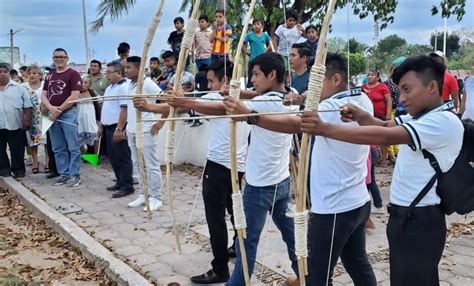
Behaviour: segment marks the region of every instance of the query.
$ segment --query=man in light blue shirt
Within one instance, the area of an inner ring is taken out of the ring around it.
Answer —
[[[29,128],[31,121],[32,104],[29,96],[27,92],[21,85],[16,82],[11,80],[9,72],[10,68],[8,64],[4,63],[0,63],[0,175],[7,177],[13,172],[16,177],[25,177],[25,166],[23,158],[26,144],[26,137],[25,130]],[[7,143],[10,151],[11,165],[6,151]]]

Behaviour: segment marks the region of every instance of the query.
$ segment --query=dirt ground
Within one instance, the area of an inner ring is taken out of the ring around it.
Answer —
[[[0,189],[0,285],[114,285],[115,283],[100,269],[91,264],[70,244],[59,237],[58,233],[49,227],[41,220],[32,215],[19,201],[5,189]]]

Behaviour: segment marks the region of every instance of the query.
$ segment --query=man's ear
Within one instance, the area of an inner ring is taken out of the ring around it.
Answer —
[[[343,84],[343,79],[341,75],[342,74],[336,73],[332,76],[331,80],[332,82],[335,86],[341,86],[339,85]]]
[[[429,85],[429,88],[430,94],[435,94],[439,93],[438,82],[436,80],[432,80]],[[438,95],[441,96],[441,94]]]
[[[268,76],[269,79],[271,80],[275,80],[277,76],[277,74],[276,70],[271,70],[271,71]]]

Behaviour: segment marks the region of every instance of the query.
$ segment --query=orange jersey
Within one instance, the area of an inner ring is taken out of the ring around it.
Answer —
[[[214,31],[215,31],[217,37],[227,38],[225,43],[216,39],[212,45],[212,54],[219,55],[224,55],[229,53],[230,47],[230,37],[232,33],[232,29],[230,25],[226,24],[225,23],[225,28],[224,30],[224,26],[220,27],[214,27]]]

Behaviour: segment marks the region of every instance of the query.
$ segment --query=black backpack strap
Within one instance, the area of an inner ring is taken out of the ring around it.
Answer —
[[[420,192],[413,201],[408,208],[407,218],[411,216],[410,215],[411,212],[416,206],[431,189],[436,181],[437,177],[436,173],[427,184]]]
[[[407,216],[409,217],[410,213],[413,209],[425,196],[433,186],[437,179],[438,175],[439,175],[443,174],[436,159],[433,154],[428,151],[424,149],[422,149],[422,151],[424,158],[429,160],[431,166],[432,166],[436,173],[427,184],[420,192],[414,200],[410,205],[409,207]]]

